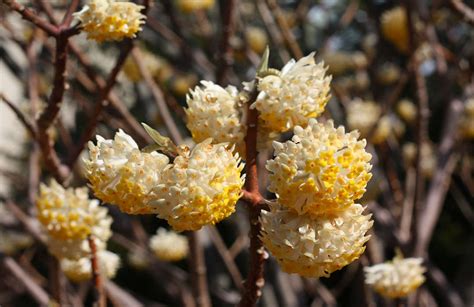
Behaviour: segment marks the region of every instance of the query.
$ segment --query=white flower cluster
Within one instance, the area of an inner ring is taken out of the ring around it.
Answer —
[[[87,33],[88,38],[100,42],[108,40],[121,40],[125,38],[131,38],[135,37],[137,32],[141,31],[141,26],[144,22],[145,16],[140,12],[144,7],[131,2],[110,0],[90,0],[87,6],[86,4],[81,11],[74,13],[74,15],[81,23],[82,29]]]
[[[190,91],[186,98],[188,107],[185,111],[187,116],[187,126],[196,142],[201,142],[211,137],[214,143],[220,143],[227,142],[235,145],[239,147],[239,152],[243,154],[243,142],[245,134],[245,126],[241,124],[240,104],[239,93],[235,87],[229,86],[225,89],[220,86],[209,81],[201,81],[202,87],[196,86],[195,89]]]
[[[121,130],[115,134],[114,140],[105,139],[97,135],[97,146],[89,141],[89,150],[90,158],[84,161],[86,166],[86,175],[96,196],[103,201],[109,203],[116,205],[124,212],[131,214],[141,214],[149,212],[148,202],[150,201],[149,193],[153,187],[157,185],[160,181],[162,171],[169,162],[168,156],[155,152],[149,153],[144,153],[140,151],[135,141],[128,135]]]
[[[332,121],[322,124],[310,118],[307,128],[294,127],[294,138],[284,143],[274,142],[275,158],[267,162],[267,168],[270,172],[269,181],[269,190],[277,195],[277,203],[270,205],[270,211],[262,211],[262,240],[271,253],[275,256],[284,271],[310,277],[328,276],[333,272],[340,269],[358,258],[365,250],[364,244],[370,238],[365,234],[372,226],[371,215],[363,215],[364,207],[354,202],[363,195],[367,183],[371,176],[370,154],[365,151],[366,140],[357,140],[358,132],[345,133],[344,127],[334,128]]]
[[[163,228],[159,228],[156,234],[150,238],[149,246],[157,258],[163,261],[178,261],[183,259],[187,256],[188,252],[188,242],[186,237],[178,234],[172,231],[168,231]]]
[[[65,258],[61,259],[60,264],[61,269],[69,279],[75,282],[79,282],[89,280],[92,278],[92,268],[91,261],[89,257],[84,257],[77,260],[73,260]],[[102,275],[108,278],[113,278],[115,275],[120,265],[120,260],[119,256],[111,252],[104,250],[97,253],[99,267]]]
[[[384,296],[391,298],[397,298],[404,297],[417,289],[425,280],[423,273],[427,270],[422,266],[423,258],[404,258],[400,255],[398,255],[390,262],[384,263],[364,268],[365,274],[365,282],[372,287],[375,291]]]
[[[66,189],[56,182],[52,180],[49,186],[42,184],[40,188],[40,194],[37,201],[38,219],[45,229],[47,233],[47,244],[49,252],[62,261],[70,264],[75,263],[82,263],[90,260],[91,251],[88,239],[89,235],[94,241],[98,254],[105,252],[106,244],[112,233],[110,229],[113,219],[109,216],[105,207],[100,207],[98,201],[89,199],[87,188]]]

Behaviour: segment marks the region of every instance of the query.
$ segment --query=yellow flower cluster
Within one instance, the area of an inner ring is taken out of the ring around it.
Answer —
[[[182,11],[186,13],[190,13],[195,11],[198,10],[209,9],[213,7],[216,1],[212,0],[178,0],[177,2],[178,8]]]
[[[398,6],[394,8],[383,13],[381,19],[381,27],[382,35],[397,48],[400,52],[404,53],[408,53],[409,43],[409,36],[408,21],[406,12],[403,7]]]
[[[300,214],[310,213],[315,215],[324,213],[344,210],[363,195],[368,181],[371,177],[370,171],[371,167],[370,161],[371,157],[364,149],[366,145],[365,140],[357,140],[358,132],[345,133],[343,126],[335,128],[332,121],[324,123],[318,123],[315,119],[311,119],[305,129],[298,126],[294,129],[294,136],[291,140],[284,143],[274,142],[275,158],[267,162],[267,168],[270,172],[269,178],[270,182],[268,189],[277,194],[281,204],[290,207]]]
[[[144,7],[131,2],[123,1],[116,2],[115,0],[91,0],[80,12],[74,13],[74,15],[81,23],[82,28],[87,33],[88,38],[100,42],[108,40],[121,40],[125,38],[132,38],[136,36],[136,33],[140,31],[146,17],[140,12]]]
[[[91,261],[89,257],[82,257],[82,258],[75,260],[65,258],[60,260],[60,266],[62,270],[69,279],[75,282],[80,282],[92,279]],[[98,261],[100,270],[102,275],[108,278],[112,278],[115,276],[118,269],[120,265],[120,260],[119,256],[109,251],[104,250],[97,253]]]
[[[149,204],[154,207],[160,218],[166,219],[175,231],[196,230],[207,224],[214,224],[227,217],[235,211],[235,205],[241,194],[241,189],[244,183],[244,178],[240,176],[243,168],[238,154],[232,154],[232,149],[227,148],[226,143],[213,145],[210,139],[198,144],[191,150],[185,146],[180,147],[179,154],[171,164],[163,170],[161,182],[153,189],[151,194],[153,201]]]
[[[188,245],[187,238],[172,231],[168,231],[163,228],[159,228],[156,235],[152,236],[149,243],[150,248],[153,252],[157,258],[163,261],[178,261],[183,259],[187,256],[188,252]]]
[[[41,183],[40,190],[40,194],[37,203],[38,215],[38,219],[47,229],[49,236],[61,240],[84,240],[92,231],[92,227],[100,223],[107,215],[107,210],[99,206],[99,201],[88,199],[88,193],[87,188],[70,189],[65,189],[53,179],[48,187]]]
[[[350,263],[359,257],[365,249],[364,244],[370,238],[365,234],[373,225],[369,215],[363,215],[364,207],[353,202],[362,197],[367,183],[371,176],[370,154],[365,151],[366,140],[357,140],[358,132],[345,133],[344,127],[335,128],[332,121],[322,124],[311,118],[306,128],[295,126],[293,139],[284,143],[274,142],[275,158],[267,162],[267,168],[270,172],[268,189],[277,195],[277,202],[270,205],[270,211],[262,211],[262,229],[261,238],[265,245],[276,258],[284,271],[310,277],[326,276]]]
[[[220,86],[209,81],[201,81],[202,87],[198,86],[187,95],[187,100],[188,108],[185,109],[187,117],[187,126],[196,142],[201,142],[209,138],[213,138],[213,143],[218,143],[227,142],[238,147],[241,154],[243,153],[243,142],[245,134],[245,127],[240,121],[241,115],[239,111],[240,103],[238,92],[235,87],[229,86],[225,89]]]
[[[384,263],[364,268],[365,274],[365,282],[373,288],[377,292],[383,296],[391,298],[397,298],[404,297],[417,289],[425,280],[423,273],[427,270],[422,266],[423,258],[404,258],[400,255],[398,255],[390,262]]]
[[[467,139],[474,139],[474,98],[471,98],[466,102],[465,106],[465,110],[464,115],[462,119],[460,128],[461,130],[462,135]]]
[[[364,245],[370,237],[365,235],[374,222],[370,220],[370,216],[362,214],[364,208],[358,204],[354,204],[339,214],[328,214],[315,218],[310,215],[300,215],[279,205],[272,206],[270,212],[262,211],[262,223],[264,231],[261,236],[264,243],[277,260],[284,271],[290,273],[296,273],[306,277],[327,277],[333,272],[358,259],[365,249]]]
[[[121,211],[131,214],[136,214],[153,213],[153,208],[147,205],[150,199],[149,194],[152,188],[159,183],[161,176],[161,172],[169,162],[168,156],[155,152],[149,153],[144,153],[139,150],[138,146],[132,138],[121,130],[115,134],[114,140],[107,140],[97,135],[97,146],[89,141],[89,149],[90,159],[84,161],[86,166],[86,175],[96,196],[103,201],[112,204],[117,205]]]
[[[260,117],[265,125],[269,130],[277,132],[284,132],[289,130],[298,125],[305,126],[310,118],[318,117],[323,111],[330,97],[330,93],[329,95],[331,76],[325,76],[326,70],[323,63],[316,64],[314,58],[314,52],[297,61],[292,60],[288,63],[276,74],[271,74],[262,78],[258,83],[259,94],[256,101],[252,106],[256,108],[260,113]]]

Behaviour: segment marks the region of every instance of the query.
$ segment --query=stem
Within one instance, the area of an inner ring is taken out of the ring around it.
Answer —
[[[95,290],[94,294],[97,307],[106,307],[106,298],[104,294],[101,275],[100,273],[99,262],[97,252],[97,248],[92,236],[88,236],[88,241],[91,252],[91,263],[92,277],[94,284]]]
[[[198,234],[196,231],[187,233],[187,238],[188,238],[191,257],[189,257],[189,262],[191,273],[191,281],[193,294],[196,302],[196,307],[210,307],[211,305],[207,283],[206,276],[206,268],[204,260],[204,255],[203,251],[202,246],[199,242]]]
[[[261,290],[264,284],[264,278],[263,274],[265,257],[266,258],[263,244],[259,237],[261,226],[259,219],[261,208],[260,204],[262,197],[259,191],[257,164],[257,158],[258,154],[256,149],[257,143],[258,115],[258,111],[249,107],[252,101],[256,99],[257,91],[254,92],[247,106],[248,110],[247,127],[247,134],[245,139],[246,145],[246,177],[245,188],[247,196],[252,200],[247,202],[249,211],[250,233],[250,268],[247,279],[244,284],[244,288],[239,306],[243,307],[251,306],[255,306],[258,299],[261,295]]]
[[[232,64],[233,56],[233,50],[230,44],[230,39],[235,31],[236,25],[236,14],[237,0],[227,0],[223,1],[220,1],[220,8],[222,19],[222,23],[223,29],[222,36],[219,48],[219,63],[217,73],[216,75],[217,83],[222,84],[226,79],[229,70]]]

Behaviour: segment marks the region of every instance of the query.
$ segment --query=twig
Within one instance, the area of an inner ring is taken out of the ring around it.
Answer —
[[[195,232],[188,232],[187,236],[189,243],[190,253],[189,262],[191,274],[191,281],[193,293],[196,303],[196,307],[211,307],[211,300],[210,300],[206,277],[206,268],[204,260],[204,252],[203,254],[202,246],[199,242],[198,233],[194,231]]]
[[[40,306],[45,306],[49,305],[50,301],[49,295],[29,276],[13,258],[7,256],[3,258],[3,264],[18,280],[22,284],[23,284],[28,291]]]
[[[115,306],[140,307],[145,306],[138,301],[126,291],[110,280],[106,280],[104,283],[104,289],[107,295]]]
[[[91,252],[91,262],[92,278],[94,283],[95,291],[95,300],[98,307],[106,307],[106,298],[104,294],[101,274],[100,270],[100,266],[97,252],[97,248],[93,237],[89,235],[88,238],[88,242]]]
[[[218,83],[222,85],[225,80],[226,80],[227,74],[233,62],[233,49],[230,44],[230,40],[234,33],[236,28],[236,22],[237,8],[238,0],[225,0],[220,2],[220,8],[222,23],[222,34],[219,46],[219,50],[218,57],[219,63],[216,75],[217,84]]]
[[[226,246],[221,236],[215,226],[207,226],[206,229],[210,235],[210,237],[213,243],[221,257],[237,289],[243,290],[242,285],[242,276],[238,268],[235,263],[233,258]]]
[[[80,0],[72,0],[63,18],[63,20],[61,23],[61,27],[66,28],[64,27],[69,27],[73,19],[73,14],[77,9],[78,5],[80,4]]]
[[[298,59],[304,56],[299,45],[290,29],[281,9],[276,0],[266,0],[266,4],[267,3],[276,20],[281,32],[287,46],[291,52],[294,58]]]
[[[245,190],[253,195],[252,197],[253,201],[247,203],[249,212],[250,232],[250,266],[248,275],[244,285],[244,290],[242,294],[242,298],[239,306],[244,307],[254,306],[259,298],[262,294],[261,290],[264,285],[264,279],[263,272],[266,255],[262,242],[259,237],[261,229],[261,224],[259,219],[261,208],[259,204],[262,198],[259,188],[257,169],[257,162],[258,154],[256,148],[257,143],[258,115],[258,111],[249,107],[252,102],[256,99],[257,91],[254,91],[247,105],[248,109],[247,128],[247,134],[245,138],[246,148],[246,175]]]
[[[34,12],[22,5],[13,0],[3,0],[2,2],[9,6],[11,9],[16,11],[21,14],[24,19],[31,22],[47,33],[51,36],[57,36],[59,32],[57,27],[53,25],[45,20],[41,19],[38,14]]]
[[[474,25],[474,10],[468,6],[460,0],[450,0],[451,7],[457,12],[468,22],[472,25]]]
[[[9,100],[1,93],[0,94],[0,99],[4,101],[7,105],[15,114],[33,138],[35,138],[37,133],[34,125],[32,121],[25,116],[25,114],[19,110],[17,106]]]

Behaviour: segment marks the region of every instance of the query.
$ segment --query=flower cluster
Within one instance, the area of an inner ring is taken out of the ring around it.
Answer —
[[[238,154],[233,154],[231,149],[227,148],[226,143],[211,145],[211,138],[198,144],[191,150],[187,146],[182,146],[179,151],[179,155],[175,158],[174,162],[163,170],[161,182],[153,189],[151,195],[153,200],[150,204],[154,207],[160,218],[166,219],[175,231],[196,230],[207,224],[214,224],[227,217],[235,211],[235,205],[241,194],[241,189],[244,183],[244,177],[240,176],[243,168]]]
[[[213,7],[216,1],[212,0],[178,0],[177,3],[178,8],[182,11],[186,13],[190,13],[199,10],[209,9]]]
[[[49,186],[42,184],[40,188],[40,194],[37,201],[38,219],[47,232],[47,245],[50,252],[52,254],[60,260],[72,264],[89,261],[91,251],[88,238],[89,237],[94,241],[98,253],[105,251],[107,241],[112,234],[110,230],[112,219],[108,214],[106,208],[100,207],[98,201],[89,199],[87,188],[65,189],[53,179]]]
[[[404,297],[417,289],[425,280],[423,273],[427,270],[422,266],[423,258],[404,258],[400,255],[398,255],[390,262],[384,263],[364,268],[365,274],[365,282],[373,288],[377,292],[385,297],[394,298]]]
[[[79,12],[73,14],[79,20],[84,31],[87,32],[88,38],[100,42],[108,40],[121,40],[125,38],[133,38],[141,30],[141,26],[144,22],[145,16],[140,12],[144,7],[131,2],[122,1],[118,2],[114,0],[92,0]]]
[[[245,126],[241,124],[241,115],[239,111],[240,101],[237,89],[233,86],[229,86],[225,89],[220,86],[209,81],[201,81],[202,87],[197,86],[186,96],[188,108],[185,109],[187,117],[187,126],[196,142],[201,142],[211,137],[214,143],[228,142],[240,147],[239,151],[242,155],[243,142],[245,134]]]
[[[364,244],[370,238],[365,234],[373,225],[369,215],[363,215],[364,207],[354,202],[363,196],[367,182],[371,178],[369,161],[372,156],[365,151],[366,140],[357,140],[358,132],[345,133],[344,127],[335,128],[331,120],[323,124],[311,118],[306,128],[298,126],[294,128],[294,137],[285,143],[274,142],[275,158],[267,162],[267,168],[270,172],[268,189],[277,195],[277,203],[270,206],[270,211],[263,211],[261,220],[263,230],[261,237],[265,245],[276,258],[284,271],[310,277],[328,276],[358,258],[365,249]]]
[[[462,135],[467,139],[474,139],[474,98],[471,98],[466,101],[465,106],[465,112],[463,117],[461,121],[461,125],[460,127]]]
[[[157,258],[163,261],[178,261],[183,259],[187,256],[188,252],[188,243],[186,237],[178,234],[172,231],[168,231],[162,227],[157,230],[157,234],[150,238],[149,244],[151,249]]]
[[[281,132],[287,131],[298,125],[305,126],[310,118],[318,117],[324,110],[326,104],[330,97],[329,95],[331,76],[325,76],[326,70],[323,63],[316,64],[314,58],[314,52],[297,61],[292,60],[288,63],[277,73],[273,73],[262,78],[258,83],[258,88],[260,92],[253,106],[260,112],[260,117],[267,128],[272,131]]]
[[[117,205],[121,211],[131,214],[135,214],[152,213],[152,209],[148,205],[150,198],[149,193],[153,187],[157,185],[160,181],[162,171],[169,162],[168,156],[155,152],[149,153],[144,153],[139,150],[138,146],[132,138],[121,130],[115,134],[114,140],[105,139],[97,135],[97,146],[89,141],[89,150],[90,158],[85,160],[86,168],[86,175],[96,196],[103,201],[112,204]]]
[[[83,257],[77,260],[73,260],[66,258],[61,259],[60,264],[61,269],[69,279],[75,282],[79,282],[89,280],[93,277],[92,276],[91,261],[89,257]],[[120,260],[119,256],[111,252],[104,250],[97,253],[98,261],[101,272],[102,275],[112,279],[115,275],[120,265]]]

